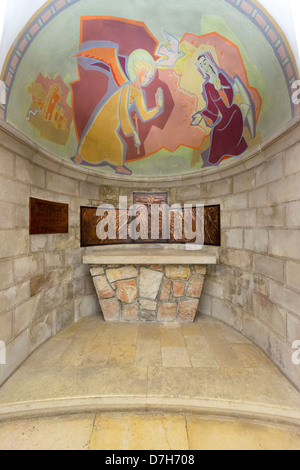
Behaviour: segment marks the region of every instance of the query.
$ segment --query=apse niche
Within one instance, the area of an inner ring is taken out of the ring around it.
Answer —
[[[93,0],[56,0],[46,4],[33,18],[18,38],[6,61],[2,76],[7,88],[7,103],[0,108],[0,116],[43,149],[77,167],[103,175],[124,178],[168,178],[200,173],[211,167],[219,168],[226,162],[241,158],[273,135],[292,119],[298,110],[292,101],[292,85],[297,78],[295,60],[283,33],[257,2],[246,0],[242,2],[230,0],[189,1],[171,6],[169,1],[155,2],[157,8],[151,8],[144,2],[128,2]]]

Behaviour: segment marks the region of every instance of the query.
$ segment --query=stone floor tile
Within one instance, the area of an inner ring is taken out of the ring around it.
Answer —
[[[207,325],[203,325],[202,329],[207,340],[209,344],[213,350],[219,365],[222,367],[236,368],[243,367],[238,357],[230,346],[224,340],[221,333],[212,326]]]
[[[183,335],[182,332],[180,324],[170,324],[170,326],[167,324],[162,324],[160,328],[160,333],[161,343],[162,347],[180,347],[184,348],[185,346],[185,340]]]
[[[186,430],[185,415],[143,414],[136,414],[108,413],[97,416],[89,448],[92,450],[188,450],[188,440]]]
[[[185,338],[187,351],[191,362],[192,366],[197,368],[206,367],[219,367],[216,357],[212,349],[204,336],[186,336]]]
[[[136,344],[122,344],[118,343],[112,345],[107,365],[112,367],[119,366],[133,366],[135,362],[136,348]]]
[[[300,450],[300,429],[292,426],[269,425],[257,422],[253,422],[244,420],[219,419],[213,418],[205,418],[197,416],[187,416],[187,427],[189,439],[189,445],[191,450]]]
[[[147,367],[152,366],[162,366],[162,355],[161,348],[160,339],[139,339],[137,343],[136,353],[135,358],[135,366],[143,366]]]
[[[91,435],[93,430],[94,415],[87,415],[67,416],[26,420],[24,421],[0,422],[0,450],[88,450]]]
[[[185,368],[192,367],[192,365],[187,351],[185,347],[178,347],[172,346],[174,347],[163,347],[161,348],[162,354],[162,365],[165,367],[181,367]]]
[[[254,368],[275,368],[276,366],[270,362],[266,355],[255,346],[251,344],[244,344],[231,344],[231,348],[239,358],[239,360],[243,367]]]

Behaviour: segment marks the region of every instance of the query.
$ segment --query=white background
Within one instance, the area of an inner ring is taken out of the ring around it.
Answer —
[[[8,52],[15,39],[33,15],[45,2],[45,0],[0,0],[0,70],[1,70]],[[261,5],[265,7],[274,18],[285,33],[295,55],[300,72],[300,59],[299,55],[300,47],[300,0],[260,0]]]

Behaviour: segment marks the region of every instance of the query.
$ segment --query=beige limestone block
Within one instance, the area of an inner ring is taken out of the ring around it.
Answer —
[[[129,280],[119,281],[116,283],[116,293],[118,298],[123,302],[132,304],[133,303],[134,303],[138,296],[137,289],[137,281],[138,280],[134,279],[133,280]]]
[[[269,334],[269,348],[267,352],[268,355],[275,364],[280,368],[284,375],[288,378],[298,387],[300,380],[300,367],[293,364],[292,357],[293,353],[297,350],[292,349],[292,344],[281,337],[270,331]]]
[[[257,214],[257,222],[258,226],[265,227],[284,227],[285,223],[285,214],[284,205],[278,205],[270,207],[258,209]]]
[[[100,302],[101,307],[104,317],[106,321],[118,321],[120,318],[120,304],[118,300],[112,299],[102,299]]]
[[[57,252],[51,252],[45,253],[45,268],[47,271],[52,270],[56,268],[60,268],[64,266],[64,255],[63,251],[59,251]]]
[[[60,284],[50,288],[44,290],[44,308],[45,313],[49,311],[62,305],[64,298],[64,289],[62,284]]]
[[[173,302],[168,302],[164,303],[161,303],[158,309],[157,319],[161,322],[169,322],[176,321],[177,315],[177,303]]]
[[[261,187],[263,188],[256,189],[253,191],[249,192],[249,207],[252,208],[258,208],[266,206],[268,206],[268,191],[267,187]]]
[[[300,339],[300,314],[298,315],[293,315],[289,313],[287,315],[287,339],[291,344],[295,341],[299,341]]]
[[[254,314],[273,328],[277,332],[282,336],[285,337],[286,333],[286,313],[285,309],[281,308],[266,297],[255,293],[253,293],[253,308]]]
[[[30,327],[30,348],[31,352],[33,351],[41,345],[53,335],[55,331],[55,325],[56,317],[53,311],[44,317],[38,318]]]
[[[56,192],[66,194],[68,194],[72,196],[77,196],[78,194],[78,183],[77,181],[70,178],[53,173],[52,173],[48,171],[46,174],[46,189]]]
[[[99,186],[97,185],[91,184],[93,183],[80,182],[79,191],[80,197],[87,198],[99,199]]]
[[[268,250],[268,232],[267,230],[259,229],[246,229],[244,235],[244,247],[249,250],[252,250],[258,252],[267,252]]]
[[[15,159],[14,155],[3,147],[0,147],[0,173],[7,176],[13,177],[14,171],[14,165]]]
[[[29,241],[28,230],[24,229],[18,229],[16,230],[8,230],[0,231],[0,258],[7,258],[22,255],[28,254],[29,248]]]
[[[1,216],[0,221],[0,229],[2,230],[15,228],[15,207],[13,204],[5,203],[0,202],[0,212]]]
[[[300,247],[300,230],[272,230],[269,235],[270,241],[270,253],[275,256],[279,256],[292,259],[290,260],[300,260],[300,250],[297,248]]]
[[[5,177],[0,176],[0,201],[5,202],[19,204],[24,204],[24,201],[27,201],[30,195],[30,188],[29,186],[17,181],[9,179]]]
[[[268,189],[268,193],[267,200],[269,204],[267,205],[272,205],[277,204],[294,201],[299,199],[299,195],[300,173],[295,174],[291,175],[284,179],[269,184]]]
[[[13,329],[13,310],[8,312],[0,315],[0,341],[5,341],[3,342],[7,343],[11,340],[13,332],[12,327]]]
[[[232,178],[224,178],[224,179],[216,181],[209,183],[207,183],[205,187],[206,189],[206,193],[207,197],[212,198],[222,196],[226,196],[232,193],[232,186],[233,188]]]
[[[286,205],[286,225],[288,228],[299,227],[300,227],[300,201],[294,201],[287,204]]]
[[[300,152],[300,145],[299,143],[287,150],[285,154],[285,173],[286,175],[298,172],[300,171],[300,158],[299,160]]]
[[[284,278],[284,261],[279,259],[272,256],[259,254],[254,254],[253,261],[254,271],[264,276],[271,278],[280,282],[283,282]]]
[[[248,315],[243,315],[243,332],[247,338],[248,338],[252,341],[257,345],[267,354],[269,353],[270,344],[269,343],[270,327],[263,322],[259,319],[255,317]]]
[[[37,317],[42,315],[43,311],[43,299],[41,294],[35,295],[37,296],[32,297],[21,305],[17,307],[16,306],[14,318],[15,331],[17,335],[31,325],[31,324]]]
[[[243,194],[233,195],[229,196],[224,199],[224,206],[227,211],[233,211],[237,210],[246,209],[248,206],[248,194],[246,193],[241,193]]]
[[[29,212],[28,205],[17,205],[15,208],[15,224],[16,228],[28,228],[29,230],[29,219],[30,215]],[[27,201],[23,201],[26,202],[27,204]]]
[[[288,261],[286,264],[286,277],[288,286],[289,286],[299,291],[300,291],[300,263],[296,263],[292,261]]]
[[[43,251],[46,249],[48,241],[48,236],[46,235],[32,235],[30,238],[30,242],[31,252],[34,252]]]
[[[299,292],[297,292],[284,286],[279,285],[272,281],[270,283],[270,298],[281,306],[286,308],[294,313],[299,314],[299,308],[300,296]]]
[[[136,278],[138,275],[138,270],[133,266],[125,266],[120,268],[114,269],[107,269],[106,272],[107,278],[109,282],[114,282],[116,281],[129,279]]]
[[[2,290],[6,288],[11,286],[14,282],[13,275],[13,262],[11,261],[3,261],[5,262],[0,262],[0,290]]]
[[[177,266],[171,265],[173,266],[166,266],[166,277],[170,279],[179,280],[188,280],[190,276],[191,272],[190,267],[188,266]]]
[[[25,183],[36,186],[44,188],[45,186],[45,171],[38,166],[34,165],[26,160],[18,157],[16,159],[16,178],[20,180]]]
[[[233,177],[233,192],[236,193],[248,191],[254,188],[255,186],[255,174],[253,169],[252,169],[245,172],[239,174]]]
[[[99,300],[100,299],[106,299],[111,298],[115,295],[113,290],[107,281],[105,276],[97,276],[93,278],[93,280]]]
[[[235,227],[252,227],[256,226],[256,209],[247,209],[249,210],[234,211],[232,214],[232,226]]]
[[[26,329],[18,336],[6,345],[6,365],[0,365],[0,384],[2,384],[6,379],[12,375],[12,374],[23,361],[28,357],[30,348],[30,336],[29,331],[30,330]],[[22,387],[24,384],[24,379],[22,382]]]
[[[179,321],[186,322],[193,322],[198,308],[199,302],[198,298],[197,300],[193,300],[181,301],[179,307]]]
[[[14,286],[0,292],[0,313],[13,307],[29,299],[30,295],[30,288],[29,283],[27,280],[26,282]]]
[[[43,272],[44,264],[44,259],[43,254],[39,253],[32,254],[34,255],[18,258],[14,262],[14,266],[15,280],[18,282],[26,278],[38,275],[38,274]]]
[[[163,273],[144,268],[141,268],[140,272],[139,291],[141,297],[156,300],[163,277]]]
[[[90,444],[90,450],[106,450],[110,449],[129,450],[170,450],[174,449],[183,450],[188,450],[188,440],[185,427],[185,418],[181,415],[174,416],[170,415],[154,414],[136,414],[110,413],[112,414],[99,415],[96,419],[93,433]]]
[[[78,299],[75,300],[75,320],[77,321],[82,318],[91,316],[96,315],[100,315],[100,307],[99,302],[96,296],[94,295],[86,295]]]
[[[231,248],[239,249],[243,248],[243,230],[239,228],[234,228],[236,229],[228,229],[224,230],[224,234],[225,246]]]
[[[198,312],[200,312],[205,315],[210,316],[212,315],[212,300],[210,295],[207,295],[202,292],[199,303]]]
[[[283,167],[283,162],[282,155],[280,155],[275,158],[264,164],[259,166],[255,169],[256,181],[256,186],[258,187],[276,180],[280,179],[284,176]]]

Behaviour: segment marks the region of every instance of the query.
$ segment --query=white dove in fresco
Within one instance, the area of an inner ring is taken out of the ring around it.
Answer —
[[[163,32],[169,44],[169,48],[165,45],[160,46],[155,54],[162,57],[156,62],[156,66],[161,67],[174,67],[178,59],[183,58],[186,54],[179,51],[179,41],[165,30]]]

